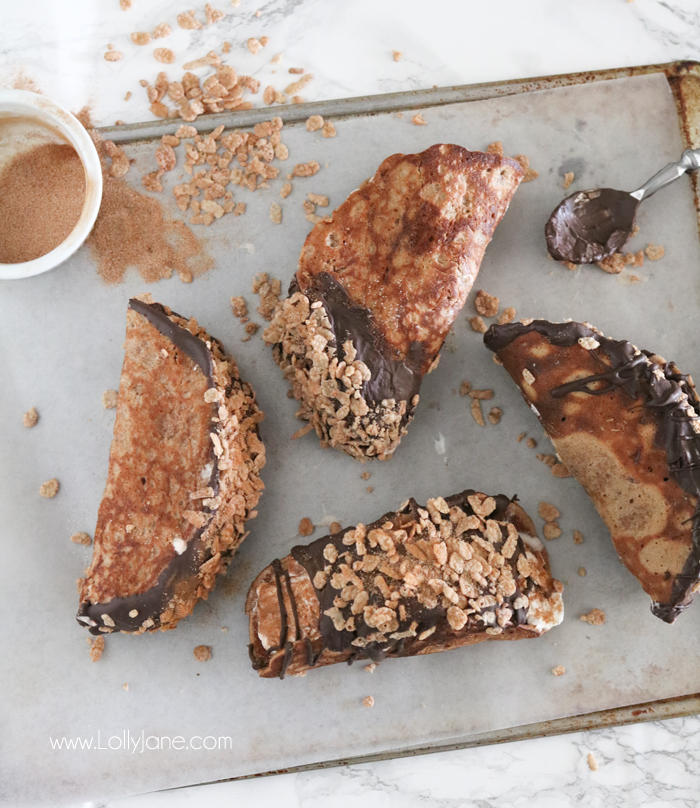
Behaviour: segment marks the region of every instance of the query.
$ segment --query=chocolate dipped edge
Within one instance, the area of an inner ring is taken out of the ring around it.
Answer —
[[[600,395],[620,387],[633,399],[644,398],[644,405],[656,413],[657,427],[654,445],[665,450],[670,477],[697,502],[691,533],[692,549],[681,571],[675,578],[670,599],[666,602],[652,601],[651,612],[665,622],[671,623],[690,605],[694,594],[693,589],[700,581],[700,435],[692,425],[699,422],[700,400],[687,375],[680,373],[672,362],[661,363],[654,360],[655,354],[638,349],[628,341],[610,339],[584,324],[575,322],[555,323],[544,320],[535,320],[528,324],[518,323],[491,326],[484,336],[485,346],[497,353],[522,336],[533,331],[544,337],[553,345],[571,348],[581,337],[592,337],[598,342],[612,363],[608,371],[562,385],[550,391],[553,397],[560,398],[572,392],[584,392],[591,395]],[[601,389],[590,389],[588,385],[596,380],[608,383]],[[683,405],[684,396],[696,415],[690,416]],[[658,379],[655,371],[660,371],[662,375]]]

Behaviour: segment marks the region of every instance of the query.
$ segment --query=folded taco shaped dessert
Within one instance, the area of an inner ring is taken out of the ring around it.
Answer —
[[[670,624],[690,603],[700,584],[700,527],[698,523],[698,500],[700,493],[700,403],[691,379],[658,355],[638,349],[628,341],[609,339],[589,324],[572,322],[558,323],[538,320],[492,326],[484,336],[485,344],[496,353],[545,428],[562,461],[584,487],[610,531],[619,556],[652,599],[652,613]]]
[[[265,451],[257,432],[262,416],[250,385],[241,381],[236,365],[220,344],[193,320],[184,318],[146,296],[129,301],[125,347],[107,483],[98,514],[92,562],[80,584],[80,604],[77,620],[95,634],[117,631],[136,633],[174,628],[212,588],[245,535],[245,520],[253,517],[263,486],[259,473],[265,462]]]
[[[457,145],[437,144],[418,154],[397,154],[385,159],[372,179],[363,183],[329,218],[316,224],[306,239],[287,300],[282,304],[264,335],[301,405],[297,415],[312,425],[324,446],[333,446],[359,459],[391,457],[412,418],[418,400],[422,377],[436,365],[441,347],[474,282],[486,248],[524,174],[518,162],[496,155],[469,151]]]
[[[412,499],[371,524],[352,527],[292,549],[290,555],[267,566],[254,581],[247,596],[246,610],[250,623],[250,658],[259,675],[266,678],[302,675],[310,669],[347,661],[430,654],[486,640],[512,640],[537,637],[563,620],[562,587],[550,574],[547,555],[530,518],[516,502],[502,495],[493,497],[469,490],[450,497],[430,499],[424,509]]]

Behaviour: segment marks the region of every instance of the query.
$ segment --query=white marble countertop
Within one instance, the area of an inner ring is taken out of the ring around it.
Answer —
[[[154,47],[172,48],[177,58],[170,70],[231,42],[230,64],[281,90],[290,80],[288,67],[304,67],[315,79],[301,92],[307,101],[688,59],[700,59],[700,7],[697,0],[434,0],[356,0],[346,3],[318,0],[243,0],[235,7],[227,0],[214,0],[213,7],[225,11],[224,20],[198,31],[182,31],[175,19],[185,8],[168,0],[134,0],[131,9],[122,12],[118,0],[34,0],[22,3],[0,0],[3,35],[0,45],[0,86],[38,89],[75,111],[88,106],[97,125],[152,119],[139,78],[151,81],[162,67],[152,57]],[[105,808],[176,808],[180,806],[276,805],[333,808],[355,805],[359,798],[365,807],[437,805],[451,808],[541,806],[696,806],[700,792],[700,717],[691,717],[494,746],[178,790],[94,803]],[[166,21],[174,33],[143,48],[128,39],[131,32],[151,30]],[[245,48],[247,38],[268,36],[270,43],[255,56]],[[108,43],[124,55],[118,62],[104,61]],[[600,768],[592,772],[586,760],[592,752]],[[400,62],[392,58],[393,49],[404,53]],[[203,3],[195,9],[204,21]],[[282,52],[279,66],[270,60]]]

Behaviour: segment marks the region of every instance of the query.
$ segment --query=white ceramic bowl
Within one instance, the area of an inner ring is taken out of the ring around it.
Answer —
[[[39,94],[18,90],[0,90],[0,118],[6,120],[14,118],[33,119],[55,131],[76,150],[84,167],[86,180],[86,196],[80,218],[70,235],[59,245],[47,254],[30,261],[11,264],[0,263],[0,280],[26,278],[51,270],[66,261],[83,243],[91,231],[100,208],[103,185],[100,163],[96,148],[85,129],[73,115],[58,104]]]

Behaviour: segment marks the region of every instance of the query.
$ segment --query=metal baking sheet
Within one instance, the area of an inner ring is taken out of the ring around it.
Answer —
[[[284,128],[291,164],[316,158],[323,168],[314,178],[296,180],[280,226],[271,225],[268,209],[283,179],[265,193],[235,192],[249,207],[243,218],[226,217],[201,234],[218,266],[188,286],[175,278],[147,288],[133,272],[121,286],[104,286],[86,249],[54,273],[1,286],[0,499],[3,517],[0,591],[5,613],[0,627],[2,706],[0,797],[10,804],[43,802],[54,805],[372,756],[408,753],[579,728],[577,721],[635,720],[634,710],[576,719],[568,718],[700,692],[700,608],[691,609],[671,628],[652,617],[640,586],[618,561],[604,526],[575,480],[556,480],[534,455],[553,451],[513,385],[469,326],[473,294],[447,341],[440,365],[424,382],[418,413],[393,461],[361,465],[337,452],[321,450],[313,436],[290,442],[299,424],[279,371],[258,336],[243,344],[243,327],[230,315],[229,296],[243,293],[254,313],[251,278],[264,270],[288,283],[308,229],[301,203],[307,191],[329,195],[335,207],[391,153],[417,151],[442,140],[478,149],[501,139],[508,154],[526,154],[540,177],[521,187],[488,249],[475,289],[484,288],[523,316],[587,319],[606,332],[659,352],[697,375],[700,243],[691,183],[684,179],[643,204],[633,250],[652,242],[666,247],[664,259],[612,277],[592,267],[571,272],[546,258],[541,225],[562,196],[563,173],[575,171],[574,189],[603,185],[632,189],[679,153],[693,128],[679,111],[665,72],[651,69],[648,74],[512,94],[474,101],[425,105],[426,126],[414,126],[403,112],[344,114],[335,139],[323,140],[297,123]],[[73,531],[92,530],[106,475],[114,412],[101,409],[101,393],[118,385],[127,299],[146,289],[181,313],[195,316],[232,351],[267,415],[261,430],[269,454],[260,514],[226,578],[176,631],[146,637],[108,636],[106,654],[97,665],[88,660],[86,634],[74,623],[76,584],[91,551],[68,541]],[[298,541],[296,527],[302,517],[346,525],[375,518],[405,499],[453,493],[466,487],[517,495],[534,518],[541,499],[560,507],[563,536],[548,544],[554,573],[565,583],[566,622],[535,642],[487,643],[425,658],[389,661],[370,676],[360,664],[316,670],[304,679],[260,680],[248,664],[244,597],[255,573]],[[493,403],[505,411],[500,425],[478,428],[458,390],[461,380],[496,391]],[[188,747],[130,751],[124,739],[183,737]],[[151,142],[126,146],[137,165],[134,180],[155,167]],[[55,475],[62,485],[53,501],[38,497],[39,484]],[[595,606],[607,612],[605,626],[588,626],[577,618]],[[91,750],[51,748],[61,737],[92,742]],[[42,417],[36,428],[23,429],[20,415],[34,405]],[[191,651],[199,643],[213,646],[213,660],[198,664]],[[222,748],[194,750],[195,738],[228,738]],[[695,709],[695,699],[680,699],[663,714]],[[515,441],[520,431],[539,442],[535,450]],[[572,530],[581,529],[586,541],[573,545]],[[368,694],[376,699],[373,710],[361,706]],[[558,664],[568,669],[560,678],[549,673]],[[416,106],[410,94],[402,106]]]

